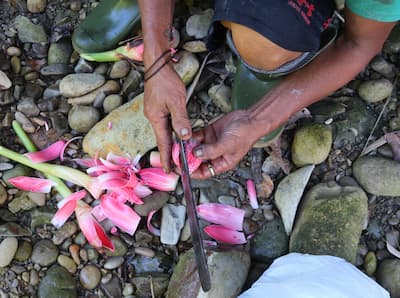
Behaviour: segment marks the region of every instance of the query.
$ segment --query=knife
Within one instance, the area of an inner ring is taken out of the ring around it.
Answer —
[[[179,139],[180,147],[180,151],[181,177],[184,194],[190,226],[193,247],[201,285],[204,292],[210,291],[211,287],[211,282],[204,250],[202,237],[199,226],[197,213],[196,209],[196,205],[194,200],[190,178],[189,173],[187,160],[187,156],[185,142],[181,139]]]

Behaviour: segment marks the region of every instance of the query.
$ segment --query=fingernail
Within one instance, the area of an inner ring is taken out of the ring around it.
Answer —
[[[189,134],[189,130],[186,128],[182,128],[180,131],[182,137],[183,137]]]
[[[202,148],[198,148],[194,150],[194,154],[196,157],[200,157],[203,156],[203,152]]]

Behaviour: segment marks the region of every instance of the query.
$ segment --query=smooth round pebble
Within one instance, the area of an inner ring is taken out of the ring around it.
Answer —
[[[56,262],[58,254],[58,249],[50,240],[46,239],[42,240],[41,240],[34,245],[31,258],[33,263],[38,264],[42,266],[47,266]]]
[[[123,264],[124,260],[125,259],[121,256],[117,257],[109,257],[105,263],[103,267],[106,269],[111,270],[117,268]]]
[[[83,287],[88,290],[91,290],[97,287],[100,281],[101,277],[101,273],[99,269],[96,266],[92,265],[88,265],[84,267],[83,267],[81,271],[80,272],[80,281]]]
[[[73,259],[67,256],[63,255],[59,255],[57,259],[58,264],[65,268],[68,271],[73,274],[74,273],[77,271],[77,266]]]
[[[8,266],[11,262],[18,248],[18,240],[14,237],[8,237],[3,240],[0,244],[0,267],[4,267]]]
[[[109,113],[118,107],[122,104],[122,98],[120,95],[116,94],[111,94],[106,97],[103,102],[103,108],[105,113]]]

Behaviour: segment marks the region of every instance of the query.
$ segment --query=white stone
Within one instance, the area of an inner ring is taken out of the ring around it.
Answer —
[[[166,204],[162,209],[161,233],[161,238],[160,236],[161,243],[169,245],[176,245],[179,240],[180,234],[185,222],[186,208],[181,205],[179,206],[170,204]]]
[[[0,244],[0,267],[4,267],[8,266],[11,262],[17,250],[18,246],[18,240],[14,237],[8,237],[3,240]]]

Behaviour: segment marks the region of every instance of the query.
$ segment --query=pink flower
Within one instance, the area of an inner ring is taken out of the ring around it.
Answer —
[[[17,188],[22,189],[20,190],[35,192],[44,193],[48,193],[51,191],[51,187],[56,185],[56,183],[50,180],[46,179],[32,177],[22,176],[18,176],[16,177],[10,178],[6,181],[8,182]]]
[[[148,186],[151,188],[164,191],[171,191],[175,190],[179,177],[179,176],[174,173],[165,173],[162,168],[144,168],[139,171],[140,176],[143,184]]]
[[[210,237],[220,242],[231,244],[243,244],[247,242],[244,233],[233,230],[223,226],[217,225],[212,225],[205,227],[204,230]]]
[[[71,216],[75,209],[77,205],[77,201],[78,201],[86,196],[86,194],[87,194],[85,190],[81,190],[81,191],[76,192],[65,198],[61,201],[58,204],[58,210],[51,220],[52,224],[57,228],[60,228],[68,219]]]
[[[78,222],[80,228],[85,237],[92,246],[96,248],[100,248],[104,247],[112,251],[114,250],[114,246],[111,240],[109,239],[101,225],[96,221],[91,212],[92,208],[88,205],[86,203],[80,202],[80,204],[76,207],[75,212]]]
[[[205,203],[197,206],[197,212],[200,217],[205,220],[216,224],[220,224],[225,226],[230,229],[239,230],[239,231],[243,229],[243,224],[245,212],[244,210],[227,205],[215,203]]]
[[[151,210],[148,215],[147,220],[147,227],[150,232],[154,235],[156,236],[160,236],[160,230],[154,227],[151,223],[152,218],[153,216],[157,211],[155,210]]]
[[[42,150],[37,152],[32,152],[24,154],[26,156],[34,163],[39,163],[53,160],[59,157],[64,148],[65,142],[61,140],[54,143],[45,149]]]
[[[186,141],[187,160],[188,164],[189,172],[190,174],[194,172],[200,165],[202,162],[202,160],[198,158],[193,154],[193,150],[199,143],[193,139],[188,140],[190,141]],[[180,153],[180,147],[179,143],[174,143],[172,149],[172,158],[175,164],[179,169],[180,167],[180,157],[179,159]]]
[[[258,207],[258,203],[257,199],[256,188],[254,183],[253,180],[250,179],[246,181],[247,186],[248,198],[249,198],[250,204],[253,209],[257,209]]]

